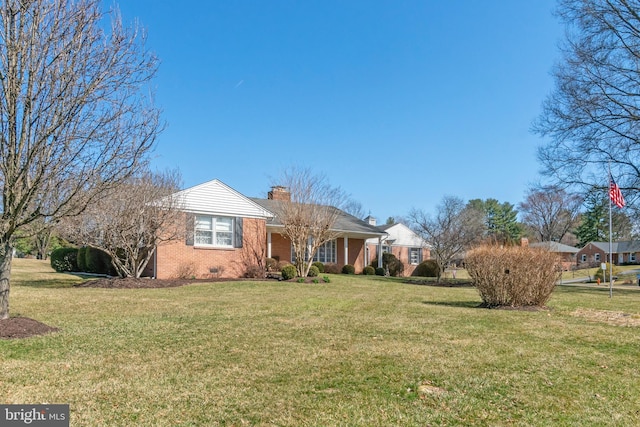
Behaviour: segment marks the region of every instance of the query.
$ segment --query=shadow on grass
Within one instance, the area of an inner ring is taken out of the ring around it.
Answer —
[[[26,280],[21,280],[17,279],[13,281],[11,285],[35,288],[44,288],[48,289],[59,288],[70,288],[91,278],[96,278],[80,274],[67,273],[65,278]]]
[[[441,306],[453,307],[466,308],[483,308],[482,303],[477,301],[423,301],[422,303],[426,305]]]

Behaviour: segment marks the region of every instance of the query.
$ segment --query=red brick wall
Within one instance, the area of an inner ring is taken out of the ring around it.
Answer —
[[[289,239],[277,233],[272,233],[271,244],[271,256],[281,261],[286,261],[291,262],[291,244]],[[349,248],[348,259],[349,264],[354,266],[356,273],[361,273],[364,267],[364,239],[354,239],[348,238],[348,244]],[[341,267],[344,265],[344,238],[338,238],[336,244],[336,264]]]
[[[242,248],[209,248],[186,245],[184,240],[169,243],[158,246],[156,257],[156,278],[163,279],[182,277],[209,278],[221,277],[228,278],[243,277],[247,266],[260,263],[264,266],[264,259],[266,255],[266,246],[264,240],[266,233],[266,227],[265,220],[261,219],[243,218],[243,243]]]

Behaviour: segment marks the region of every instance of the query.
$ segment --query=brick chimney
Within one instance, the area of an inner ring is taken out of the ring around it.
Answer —
[[[268,193],[268,199],[272,200],[289,201],[291,200],[291,195],[289,191],[286,187],[282,186],[272,186],[270,191]]]

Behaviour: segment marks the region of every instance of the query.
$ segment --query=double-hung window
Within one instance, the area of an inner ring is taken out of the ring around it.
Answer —
[[[197,215],[195,219],[195,245],[202,246],[225,247],[234,247],[234,217],[205,216]]]
[[[421,248],[409,248],[409,258],[410,264],[415,265],[420,264],[421,260]]]

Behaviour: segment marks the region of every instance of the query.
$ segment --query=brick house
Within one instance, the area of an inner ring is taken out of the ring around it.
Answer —
[[[590,242],[578,251],[577,256],[577,264],[599,265],[601,263],[609,261],[609,242]],[[640,258],[640,242],[635,241],[612,242],[613,263],[617,265],[624,264],[636,264]]]
[[[407,226],[401,223],[378,226],[378,229],[386,234],[380,239],[367,239],[367,250],[371,260],[375,259],[379,252],[392,254],[402,262],[404,266],[403,276],[411,276],[418,264],[430,258],[430,246],[423,239]],[[376,226],[376,219],[370,216],[364,220],[370,224]]]
[[[576,265],[577,255],[579,249],[574,247],[557,242],[548,241],[550,242],[539,242],[528,244],[528,246],[535,248],[543,248],[548,250],[551,252],[557,253],[560,257],[561,267],[563,271],[569,271],[572,267]]]
[[[290,241],[279,233],[283,227],[277,216],[278,204],[283,202],[286,191],[281,187],[274,187],[266,199],[248,198],[220,181],[214,180],[177,192],[174,197],[180,197],[183,202],[185,235],[183,239],[159,245],[144,275],[163,279],[181,277],[208,278],[242,278],[249,266],[264,265],[265,258],[276,258],[282,261],[291,261],[292,254]],[[316,256],[322,262],[332,262],[339,265],[352,264],[358,273],[366,266],[365,251],[365,239],[375,237],[381,238],[385,233],[356,218],[342,211],[334,227],[339,233],[339,237],[325,246]]]

